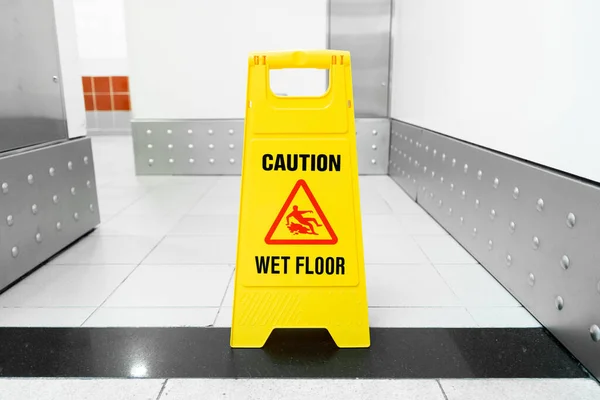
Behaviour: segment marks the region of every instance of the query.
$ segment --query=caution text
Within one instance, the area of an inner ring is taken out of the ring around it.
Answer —
[[[264,154],[262,158],[262,168],[266,171],[318,171],[322,172],[331,171],[339,172],[341,169],[341,155],[337,154]]]
[[[344,257],[317,257],[313,259],[307,256],[296,256],[293,262],[290,256],[255,256],[256,267],[258,274],[286,274],[290,273],[312,275],[345,275],[345,261]]]

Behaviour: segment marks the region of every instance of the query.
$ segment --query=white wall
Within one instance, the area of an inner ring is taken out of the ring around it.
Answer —
[[[600,182],[600,162],[597,157],[600,146],[600,39],[600,0],[396,0],[394,26],[392,101],[392,117],[458,138]]]
[[[143,0],[125,0],[125,16],[128,45],[133,118],[173,119],[216,118],[243,118],[246,90],[247,60],[249,52],[258,50],[325,49],[327,41],[327,0],[282,1],[278,0]],[[297,92],[308,85],[310,92],[317,91],[325,84],[322,74],[316,82],[311,80],[314,76],[303,75],[307,80],[294,81],[285,77],[279,79],[275,90],[279,92]]]
[[[54,0],[54,11],[61,71],[61,81],[67,122],[68,134],[70,138],[84,136],[86,133],[86,120],[81,73],[81,68],[78,48],[76,26],[76,18],[73,5],[73,0]]]
[[[86,76],[128,75],[128,69],[127,48],[125,30],[124,7],[124,0],[74,0],[77,29],[78,48],[81,60],[81,74]]]

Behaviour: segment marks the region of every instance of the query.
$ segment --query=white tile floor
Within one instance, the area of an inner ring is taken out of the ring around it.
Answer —
[[[134,173],[131,137],[95,137],[93,141],[102,222],[96,231],[0,296],[0,326],[231,326],[232,282],[235,260],[240,177],[136,177]],[[539,325],[505,289],[387,176],[360,177],[367,284],[371,326],[387,327],[534,327]]]
[[[600,395],[600,388],[596,382],[590,379],[505,379],[423,380],[398,380],[284,379],[172,379],[168,380],[148,379],[114,379],[92,380],[64,379],[12,379],[0,381],[0,400],[22,400],[102,400],[106,399],[149,400],[218,400],[291,400],[320,399],[335,400],[342,399],[375,400],[413,399],[424,400],[479,400],[485,398],[507,400],[597,400]]]

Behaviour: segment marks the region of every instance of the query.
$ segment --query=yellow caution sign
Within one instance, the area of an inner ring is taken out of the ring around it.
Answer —
[[[270,52],[251,54],[249,60],[240,212],[231,340],[231,347],[257,348],[264,345],[274,328],[326,328],[339,347],[370,347],[359,194],[357,156],[350,55],[349,51],[317,51]],[[269,78],[271,69],[308,68],[328,69],[330,85],[326,93],[318,97],[280,97],[271,92]]]

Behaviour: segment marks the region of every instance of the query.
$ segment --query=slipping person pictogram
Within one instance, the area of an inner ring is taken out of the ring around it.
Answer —
[[[286,224],[291,233],[295,235],[300,233],[305,234],[319,235],[314,231],[313,223],[318,227],[323,226],[314,218],[306,218],[303,214],[309,213],[313,213],[312,209],[303,211],[299,210],[297,205],[294,205],[291,213],[286,216]],[[294,218],[298,223],[290,222],[290,218]]]

